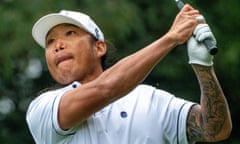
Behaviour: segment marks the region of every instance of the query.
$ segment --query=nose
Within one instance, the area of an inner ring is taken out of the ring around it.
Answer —
[[[64,41],[62,39],[58,39],[55,46],[55,52],[57,52],[65,49],[66,46]]]

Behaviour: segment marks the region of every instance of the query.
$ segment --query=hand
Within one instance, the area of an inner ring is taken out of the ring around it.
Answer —
[[[213,64],[213,56],[209,54],[208,50],[202,42],[204,39],[209,38],[213,40],[214,44],[216,44],[216,40],[208,25],[206,24],[199,24],[195,29],[193,33],[193,34],[195,37],[192,36],[188,41],[187,44],[189,60],[190,65],[191,64],[197,64],[205,66],[212,66]]]
[[[191,5],[186,4],[181,10],[175,18],[175,19],[170,29],[167,34],[172,40],[174,40],[176,45],[182,44],[186,42],[191,36],[195,28],[199,23],[196,21],[196,17],[200,15],[199,11],[190,6]]]
[[[207,25],[209,24],[201,24],[197,25],[197,26],[194,31],[193,34],[198,42],[202,42],[204,39],[208,38],[212,40],[215,45],[216,45],[216,40],[209,26]]]
[[[205,66],[212,66],[213,64],[213,56],[209,54],[209,53],[206,47],[203,43],[199,42],[192,36],[189,40],[188,39],[187,45],[189,60],[189,64],[197,64]]]

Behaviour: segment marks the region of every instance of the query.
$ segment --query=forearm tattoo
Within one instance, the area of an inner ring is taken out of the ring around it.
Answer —
[[[188,137],[190,141],[197,141],[214,140],[216,135],[219,134],[224,124],[225,120],[227,117],[227,112],[225,99],[220,86],[215,76],[212,72],[210,68],[199,67],[195,67],[195,71],[198,77],[201,89],[201,106],[197,105],[193,106],[189,114],[187,124],[187,129]]]

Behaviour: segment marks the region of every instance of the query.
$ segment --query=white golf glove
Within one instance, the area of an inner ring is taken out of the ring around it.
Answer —
[[[209,54],[209,53],[206,47],[202,42],[204,39],[208,38],[213,40],[214,44],[216,44],[216,40],[208,25],[206,24],[199,24],[195,29],[193,33],[194,37],[193,36],[188,40],[187,45],[189,60],[189,64],[197,64],[205,66],[212,66],[213,64],[213,56]]]

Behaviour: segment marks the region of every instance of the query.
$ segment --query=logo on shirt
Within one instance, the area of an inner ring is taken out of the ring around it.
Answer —
[[[121,118],[127,118],[128,114],[127,116],[127,112],[123,111],[120,113]]]

